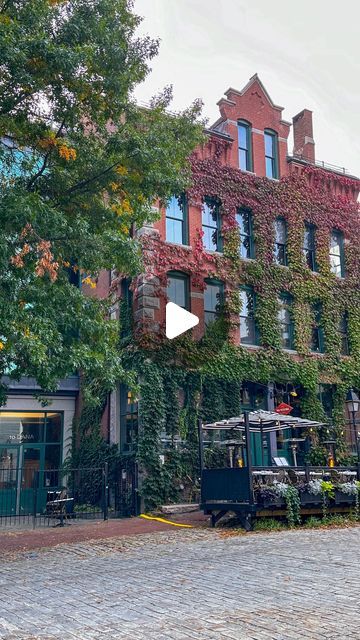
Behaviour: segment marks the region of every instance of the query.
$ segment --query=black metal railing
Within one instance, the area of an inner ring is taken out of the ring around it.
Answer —
[[[107,463],[101,467],[83,468],[42,469],[34,466],[26,466],[19,468],[0,468],[0,526],[7,526],[19,528],[30,528],[28,527],[63,525],[72,521],[78,523],[94,519],[105,519],[135,515],[137,511],[137,474],[136,465],[133,459],[128,459],[110,470]]]

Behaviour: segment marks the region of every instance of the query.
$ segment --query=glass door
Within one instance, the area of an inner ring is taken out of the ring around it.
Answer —
[[[0,516],[12,515],[16,513],[19,475],[19,447],[0,447]]]
[[[22,447],[21,482],[20,507],[20,513],[25,515],[33,513],[34,503],[34,490],[36,489],[38,495],[39,493],[38,489],[42,486],[41,471],[44,466],[43,457],[44,459],[44,447],[41,445],[34,445],[30,446],[24,445]],[[36,502],[39,503],[39,496]]]

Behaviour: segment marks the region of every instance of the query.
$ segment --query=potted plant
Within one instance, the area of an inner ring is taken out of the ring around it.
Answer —
[[[259,503],[265,508],[282,508],[285,504],[284,498],[280,495],[277,489],[275,484],[270,485],[265,485],[257,488],[256,492],[256,496]]]
[[[346,483],[341,483],[335,486],[335,504],[354,504],[359,490],[356,482],[344,482]]]
[[[300,500],[302,507],[310,504],[321,504],[323,500],[322,490],[321,486],[322,480],[311,480],[300,488]]]

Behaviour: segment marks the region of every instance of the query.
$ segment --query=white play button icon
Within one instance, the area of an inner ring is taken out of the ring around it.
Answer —
[[[181,307],[171,302],[166,304],[166,336],[168,339],[172,339],[194,327],[199,323],[199,318]]]

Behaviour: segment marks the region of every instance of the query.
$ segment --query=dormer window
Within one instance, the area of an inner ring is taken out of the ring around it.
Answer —
[[[265,154],[265,159],[266,177],[274,179],[279,179],[278,158],[278,139],[277,135],[274,131],[268,130],[264,130]]]
[[[250,125],[246,122],[242,121],[238,121],[238,134],[239,156],[239,169],[246,171],[252,171],[252,164],[251,141],[251,129]]]

